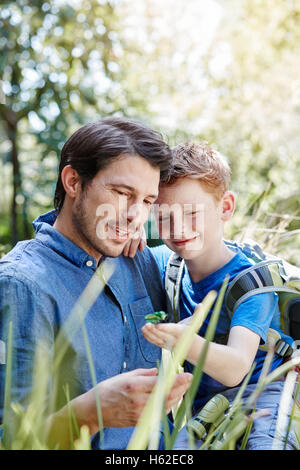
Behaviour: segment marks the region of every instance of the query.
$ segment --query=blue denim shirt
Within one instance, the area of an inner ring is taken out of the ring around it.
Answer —
[[[52,226],[55,220],[55,211],[51,211],[37,218],[33,223],[36,233],[35,239],[18,243],[14,249],[0,260],[0,340],[7,342],[8,320],[13,321],[14,352],[14,378],[12,392],[12,400],[25,402],[31,389],[34,352],[39,341],[43,339],[52,358],[54,357],[53,344],[58,332],[67,319],[72,308],[97,268],[95,259],[65,237]],[[114,271],[105,288],[85,317],[85,324],[96,374],[96,381],[100,382],[115,375],[138,368],[153,368],[160,357],[160,349],[145,340],[141,332],[145,315],[165,308],[165,296],[160,274],[154,258],[148,248],[131,259],[122,256],[110,259],[114,266]],[[82,329],[79,329],[74,336],[67,338],[68,350],[60,369],[59,387],[60,393],[56,405],[56,410],[67,403],[62,388],[68,383],[71,399],[89,390],[93,386]],[[104,433],[104,448],[115,449],[125,449],[134,428],[105,428]],[[0,411],[3,407],[5,365],[0,363]]]

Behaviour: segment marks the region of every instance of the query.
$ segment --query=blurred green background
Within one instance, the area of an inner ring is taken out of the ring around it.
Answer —
[[[51,209],[60,151],[66,139],[82,124],[111,114],[140,119],[160,130],[172,146],[184,140],[206,140],[226,156],[232,166],[232,188],[238,196],[236,214],[226,229],[226,238],[254,238],[272,252],[300,265],[300,1],[296,0],[85,0],[21,0],[0,2],[0,255],[6,252],[19,240],[32,237],[31,221],[40,213]]]

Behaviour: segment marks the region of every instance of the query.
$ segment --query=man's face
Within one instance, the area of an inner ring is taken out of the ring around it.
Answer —
[[[201,256],[213,249],[222,238],[223,221],[222,220],[222,203],[217,203],[213,195],[205,190],[205,187],[196,179],[186,177],[179,179],[172,184],[161,187],[155,208],[155,215],[158,227],[159,234],[169,248],[174,251],[187,260]]]
[[[157,198],[160,173],[159,168],[154,167],[140,156],[122,155],[111,163],[108,167],[100,171],[86,187],[76,196],[72,209],[72,216],[73,224],[81,238],[97,254],[114,257],[119,256],[122,252],[125,245],[135,232],[140,229],[147,219],[151,206]]]

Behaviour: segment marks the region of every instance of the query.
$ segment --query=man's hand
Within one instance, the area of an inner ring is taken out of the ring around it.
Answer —
[[[76,398],[75,413],[76,416],[82,415],[84,419],[84,424],[88,425],[91,433],[97,432],[98,428],[95,394],[98,394],[101,406],[103,423],[103,427],[127,427],[136,425],[157,381],[157,368],[150,369],[138,369],[112,377],[102,382],[82,396]],[[175,382],[166,400],[166,409],[168,413],[181,399],[191,383],[192,374],[186,373],[177,375]],[[77,407],[81,401],[82,406]],[[84,409],[84,416],[81,414]]]
[[[155,385],[157,381],[157,368],[150,369],[139,369],[115,376],[101,382],[94,388],[72,400],[69,406],[71,406],[79,428],[83,425],[87,425],[91,435],[95,434],[99,429],[96,405],[96,394],[98,395],[101,407],[103,424],[104,427],[128,427],[136,425]],[[69,432],[69,418],[68,405],[60,410],[48,419],[48,434],[49,446],[54,447],[59,446],[60,449],[67,449],[71,447],[71,442]],[[177,375],[172,388],[166,400],[165,406],[168,413],[181,399],[191,383],[192,374],[186,373],[182,373]]]
[[[142,228],[134,234],[132,238],[127,242],[123,250],[123,255],[129,257],[133,258],[138,250],[142,252],[146,245],[146,233],[144,228],[142,225]]]

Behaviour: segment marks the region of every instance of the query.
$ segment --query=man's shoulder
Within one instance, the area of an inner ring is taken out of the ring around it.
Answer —
[[[40,277],[40,273],[37,267],[35,255],[38,249],[37,243],[35,239],[18,242],[16,246],[2,258],[0,260],[0,282],[4,282],[8,280],[12,282],[27,284],[39,286]]]
[[[121,255],[118,259],[122,260],[122,264],[130,269],[132,266],[136,269],[144,271],[145,268],[150,269],[155,268],[153,269],[157,269],[157,264],[155,258],[151,249],[147,246],[142,250],[144,251],[137,251],[134,257],[132,258]]]
[[[143,270],[146,266],[149,269],[159,270],[161,272],[167,263],[170,256],[173,252],[168,248],[164,244],[156,247],[150,247],[146,246],[142,252],[138,251],[132,260],[138,266]]]

